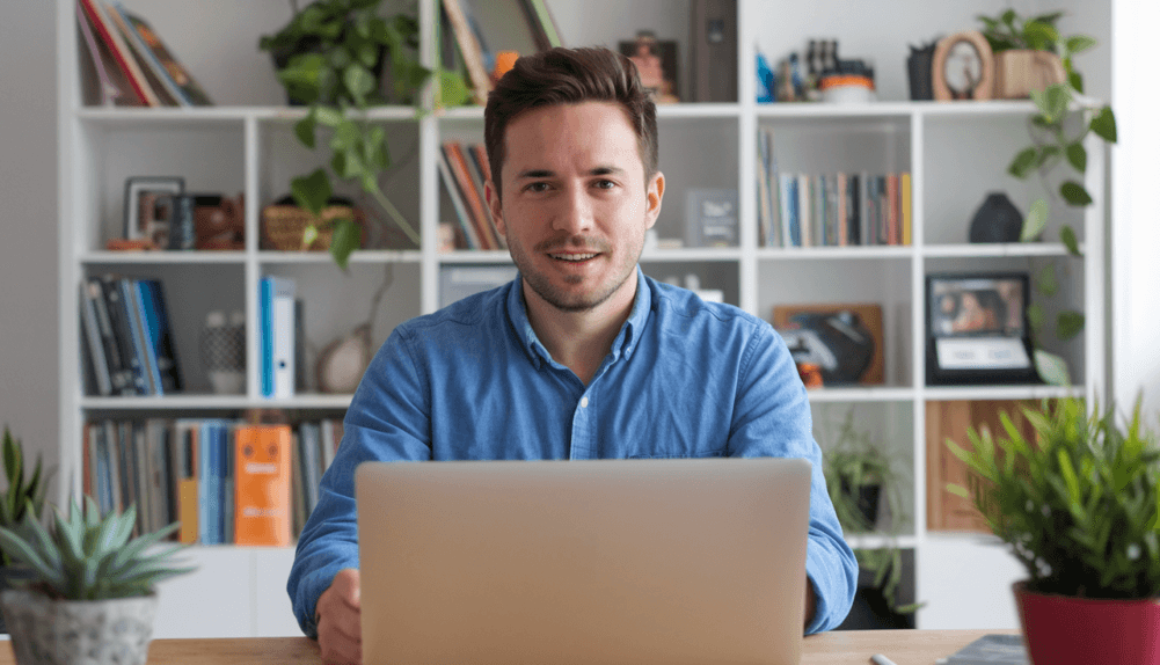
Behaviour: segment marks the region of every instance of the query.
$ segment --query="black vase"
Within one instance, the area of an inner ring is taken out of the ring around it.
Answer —
[[[973,216],[969,232],[969,242],[974,243],[1009,243],[1020,241],[1023,224],[1023,215],[1003,192],[991,192]]]

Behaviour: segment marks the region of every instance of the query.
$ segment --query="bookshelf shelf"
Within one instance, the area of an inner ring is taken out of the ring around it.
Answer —
[[[807,394],[816,413],[858,409],[859,422],[899,455],[908,476],[908,530],[898,543],[915,550],[917,598],[946,617],[965,586],[1006,587],[931,561],[928,552],[973,552],[980,536],[939,532],[927,525],[927,406],[945,402],[1037,399],[1096,394],[1106,380],[1104,315],[1104,206],[1054,211],[1044,238],[1055,240],[1063,221],[1076,228],[1084,257],[1072,258],[1061,243],[965,244],[971,217],[988,192],[1004,190],[1021,210],[1042,191],[1006,176],[1006,165],[1027,136],[1030,101],[953,102],[907,101],[906,73],[896,48],[920,35],[948,34],[977,27],[976,14],[992,12],[991,0],[973,0],[952,10],[933,12],[924,0],[902,0],[890,11],[833,0],[800,7],[754,0],[737,0],[737,102],[659,105],[660,163],[668,185],[656,231],[662,239],[683,238],[690,189],[736,190],[740,240],[734,248],[646,249],[640,258],[645,273],[662,280],[695,274],[702,286],[765,321],[779,304],[874,303],[882,308],[885,385],[818,389]],[[438,309],[443,276],[463,267],[498,274],[514,266],[507,251],[439,251],[440,224],[458,219],[439,172],[441,142],[483,143],[483,107],[441,108],[420,115],[410,106],[379,107],[366,116],[386,128],[395,165],[384,180],[388,196],[421,233],[419,250],[356,250],[346,271],[337,269],[328,252],[282,252],[259,249],[261,208],[288,191],[290,179],[328,163],[326,151],[311,153],[296,143],[292,129],[306,109],[287,107],[266,55],[255,48],[262,27],[285,24],[287,3],[241,3],[213,0],[213,27],[201,20],[206,9],[182,0],[121,0],[149,19],[221,106],[192,108],[83,107],[74,0],[57,0],[57,55],[60,64],[59,143],[60,314],[66,323],[79,309],[78,283],[106,271],[163,282],[173,323],[177,355],[189,392],[158,397],[95,397],[82,395],[78,326],[62,325],[60,476],[73,492],[81,487],[85,422],[100,419],[238,417],[248,410],[280,409],[295,418],[333,417],[348,407],[352,396],[302,392],[288,399],[261,399],[258,281],[267,276],[294,278],[304,304],[305,364],[312,374],[319,351],[366,320],[372,297],[383,283],[390,284],[371,329],[375,349],[399,323]],[[1046,262],[1062,266],[1060,306],[1083,311],[1089,323],[1080,338],[1048,348],[1068,360],[1075,386],[925,386],[925,275],[935,271],[1034,270]],[[759,131],[771,131],[781,172],[806,175],[910,172],[912,179],[912,242],[906,246],[766,247],[759,245],[759,158],[755,148]],[[99,249],[120,232],[124,180],[142,174],[182,175],[188,191],[245,195],[246,250],[230,252],[112,252]],[[202,570],[161,590],[201,598],[211,586],[215,604],[237,604],[239,619],[215,622],[211,606],[195,621],[159,620],[159,636],[295,634],[283,588],[294,550],[217,546],[192,549]],[[863,104],[755,103],[755,46],[775,62],[819,34],[839,37],[845,57],[866,57],[877,63],[880,102]],[[684,47],[690,33],[690,0],[595,0],[595,4],[548,0],[567,45],[613,44],[643,27]],[[200,359],[199,336],[210,312],[244,313],[247,364],[243,395],[214,395]],[[438,0],[418,0],[425,64],[434,64]],[[1060,0],[1086,22],[1076,32],[1106,23],[1111,0]],[[1102,152],[1089,148],[1088,191],[1103,192],[1106,177]],[[888,541],[881,534],[853,534],[856,547],[879,547]],[[963,617],[958,625],[927,621],[919,614],[918,627],[963,627],[978,617]],[[250,582],[237,587],[224,583],[231,571],[245,571]],[[682,49],[682,77],[693,63]],[[175,601],[161,603],[163,612],[183,605]]]

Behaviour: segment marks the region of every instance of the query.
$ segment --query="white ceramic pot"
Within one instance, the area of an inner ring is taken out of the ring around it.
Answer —
[[[11,589],[0,592],[0,603],[11,637],[14,654],[18,665],[145,665],[157,604],[157,595],[96,601],[68,601],[51,599],[42,594],[20,589]]]

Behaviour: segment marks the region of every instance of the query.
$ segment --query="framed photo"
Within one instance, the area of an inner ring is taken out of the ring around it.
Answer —
[[[966,31],[951,35],[939,41],[935,49],[932,61],[931,76],[934,99],[942,101],[961,100],[988,100],[992,98],[994,75],[993,55],[989,43],[980,31]]]
[[[878,385],[884,383],[884,343],[882,309],[878,304],[811,304],[778,306],[773,308],[773,324],[785,341],[796,363],[809,363],[819,366],[824,386],[855,385]]]
[[[618,45],[619,52],[628,57],[637,67],[642,85],[652,92],[656,103],[675,103],[680,101],[678,86],[678,43],[674,40],[658,40],[651,31],[639,31],[633,41],[621,41]]]
[[[927,375],[928,384],[990,383],[1039,383],[1039,378],[1035,370],[1026,311],[1029,300],[1029,278],[1026,272],[1002,272],[998,273],[952,273],[927,275],[926,282]]]
[[[124,201],[124,238],[131,240],[151,239],[158,248],[165,249],[168,245],[168,230],[169,216],[172,210],[170,197],[184,193],[184,178],[175,176],[135,176],[126,179]]]

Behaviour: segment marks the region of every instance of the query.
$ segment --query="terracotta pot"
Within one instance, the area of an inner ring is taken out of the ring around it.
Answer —
[[[1029,98],[1031,90],[1043,90],[1049,84],[1063,83],[1066,79],[1066,72],[1058,55],[1050,52],[1034,50],[1007,50],[994,54],[994,67],[993,99],[1014,99]]]
[[[1017,582],[1013,587],[1025,639],[1032,664],[1044,665],[1160,665],[1160,599],[1127,600],[1087,599],[1026,591],[1025,582]]]

